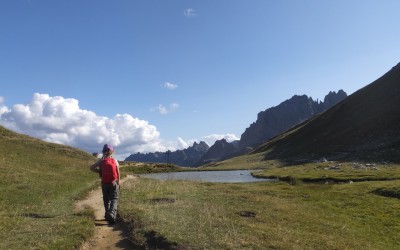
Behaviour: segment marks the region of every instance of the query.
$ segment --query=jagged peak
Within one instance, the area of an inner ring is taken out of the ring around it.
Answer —
[[[200,140],[199,145],[204,146],[209,146],[205,141],[201,141]]]

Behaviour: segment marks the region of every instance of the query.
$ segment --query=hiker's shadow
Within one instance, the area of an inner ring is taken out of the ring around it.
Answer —
[[[129,242],[134,245],[133,246],[134,248],[132,249],[143,250],[151,249],[174,250],[181,249],[178,245],[177,243],[169,241],[163,236],[156,232],[152,230],[144,233],[145,243],[144,245],[133,242]],[[128,248],[123,248],[126,249]]]
[[[95,220],[95,226],[110,226],[106,220],[104,219],[100,220]]]

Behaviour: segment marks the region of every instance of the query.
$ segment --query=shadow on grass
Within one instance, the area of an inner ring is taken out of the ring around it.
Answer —
[[[31,218],[40,219],[44,219],[55,218],[55,216],[42,214],[34,213],[24,213],[20,215],[23,217]]]
[[[147,231],[143,233],[144,242],[138,242],[131,238],[131,234],[130,227],[121,220],[119,220],[117,224],[111,225],[115,230],[122,231],[124,238],[115,245],[122,249],[157,249],[174,250],[178,250],[185,249],[178,245],[177,243],[169,241],[163,236],[153,230]]]
[[[156,232],[152,230],[145,233],[144,236],[146,240],[146,248],[155,249],[181,249],[178,245],[177,243],[168,241],[165,237]]]
[[[383,188],[381,188],[373,191],[371,192],[377,195],[383,196],[386,197],[395,198],[400,199],[400,190],[395,190]]]

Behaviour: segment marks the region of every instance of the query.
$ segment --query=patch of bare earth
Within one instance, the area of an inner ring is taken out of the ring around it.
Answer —
[[[105,214],[102,197],[102,192],[99,187],[97,190],[91,191],[87,197],[83,200],[78,201],[76,204],[76,210],[83,210],[88,208],[94,210],[95,220],[94,222],[95,226],[94,236],[86,241],[80,248],[80,250],[99,249],[132,249],[135,245],[128,239],[129,232],[124,226],[117,221],[115,224],[111,225],[104,219],[104,214]],[[128,179],[132,179],[136,177],[133,176],[129,176],[122,180],[121,184]]]

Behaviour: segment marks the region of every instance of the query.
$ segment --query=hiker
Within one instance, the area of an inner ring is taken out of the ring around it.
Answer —
[[[102,186],[103,199],[105,211],[105,218],[110,224],[114,224],[116,220],[118,203],[119,187],[120,176],[119,167],[118,161],[112,157],[114,149],[110,144],[105,144],[102,151],[103,155],[96,163],[90,166],[90,170],[100,174]]]

